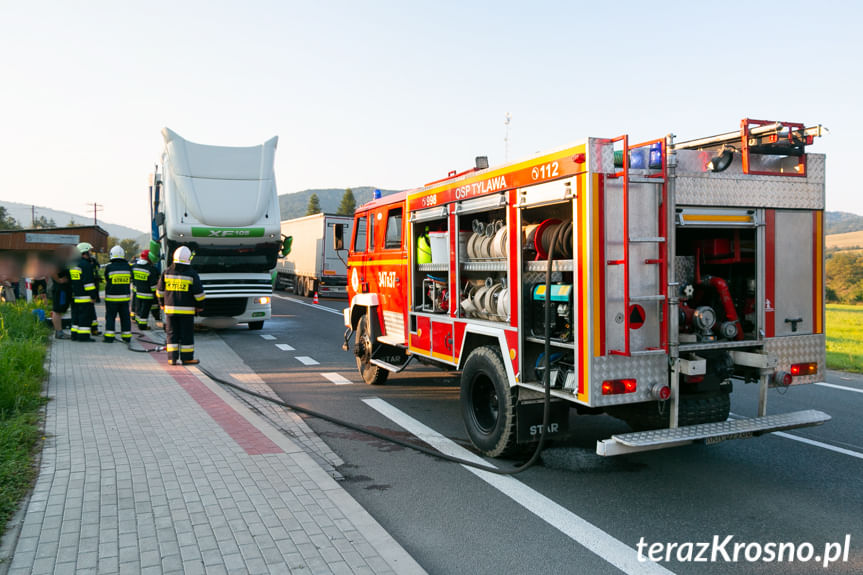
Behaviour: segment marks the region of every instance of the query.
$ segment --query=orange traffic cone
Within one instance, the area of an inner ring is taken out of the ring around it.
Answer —
[[[317,291],[314,293],[313,304],[319,304],[318,292]]]

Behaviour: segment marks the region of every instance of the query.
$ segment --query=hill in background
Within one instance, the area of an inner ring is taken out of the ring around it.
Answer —
[[[72,220],[77,225],[91,225],[93,221],[92,215],[88,216],[40,206],[35,206],[36,218],[43,217],[47,220],[53,220],[57,227],[66,227]],[[31,224],[32,210],[32,205],[0,200],[0,206],[5,207],[9,215],[15,218],[22,228],[29,228]],[[110,236],[120,239],[137,239],[144,235],[148,235],[146,231],[98,220],[98,225],[108,232]]]
[[[293,193],[281,194],[279,198],[281,221],[305,216],[310,196],[317,193],[322,211],[326,213],[335,213],[338,209],[346,188],[336,189],[311,189]],[[366,186],[351,188],[358,207],[372,199],[375,188]],[[383,196],[394,193],[398,190],[380,190]]]
[[[827,211],[825,214],[825,234],[830,235],[858,231],[863,230],[863,216],[847,212],[835,212]]]

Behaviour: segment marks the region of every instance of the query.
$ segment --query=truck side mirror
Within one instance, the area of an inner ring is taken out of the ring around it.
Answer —
[[[334,224],[333,243],[333,248],[336,250],[344,250],[344,224]]]
[[[280,252],[283,257],[287,256],[291,251],[292,241],[293,240],[292,236],[287,236],[289,237],[285,237],[282,243],[282,248]]]

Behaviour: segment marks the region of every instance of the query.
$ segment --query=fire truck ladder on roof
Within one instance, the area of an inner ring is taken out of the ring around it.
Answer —
[[[616,142],[622,142],[622,169],[608,177],[615,178],[622,178],[623,248],[622,260],[607,260],[607,266],[623,266],[624,342],[624,349],[610,349],[608,354],[625,356],[667,353],[667,343],[663,305],[667,299],[667,241],[667,220],[663,213],[667,198],[666,140],[662,139],[642,143],[630,148],[627,134],[611,140],[612,145]],[[634,237],[630,235],[629,198],[631,183],[648,184],[657,184],[651,188],[658,191],[657,204],[657,235],[649,237]],[[631,259],[630,243],[649,244],[657,244],[659,254],[657,258],[643,260],[644,265],[658,265],[660,293],[631,295],[630,290]],[[657,316],[659,320],[659,345],[641,350],[631,350],[631,311],[633,302],[651,303],[657,306]],[[630,171],[630,153],[632,149],[645,148],[646,153],[644,166],[649,166],[649,154],[651,147],[659,143],[661,154],[661,170],[657,173],[650,173],[646,175],[633,175]]]

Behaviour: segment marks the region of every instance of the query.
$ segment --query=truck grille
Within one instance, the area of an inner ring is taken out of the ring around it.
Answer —
[[[232,280],[220,280],[204,279],[202,282],[207,295],[220,294],[268,295],[272,295],[272,286],[270,280],[256,280],[252,279]]]
[[[224,316],[232,317],[242,315],[246,311],[247,298],[208,298],[204,300],[204,311],[198,314],[203,317]]]

